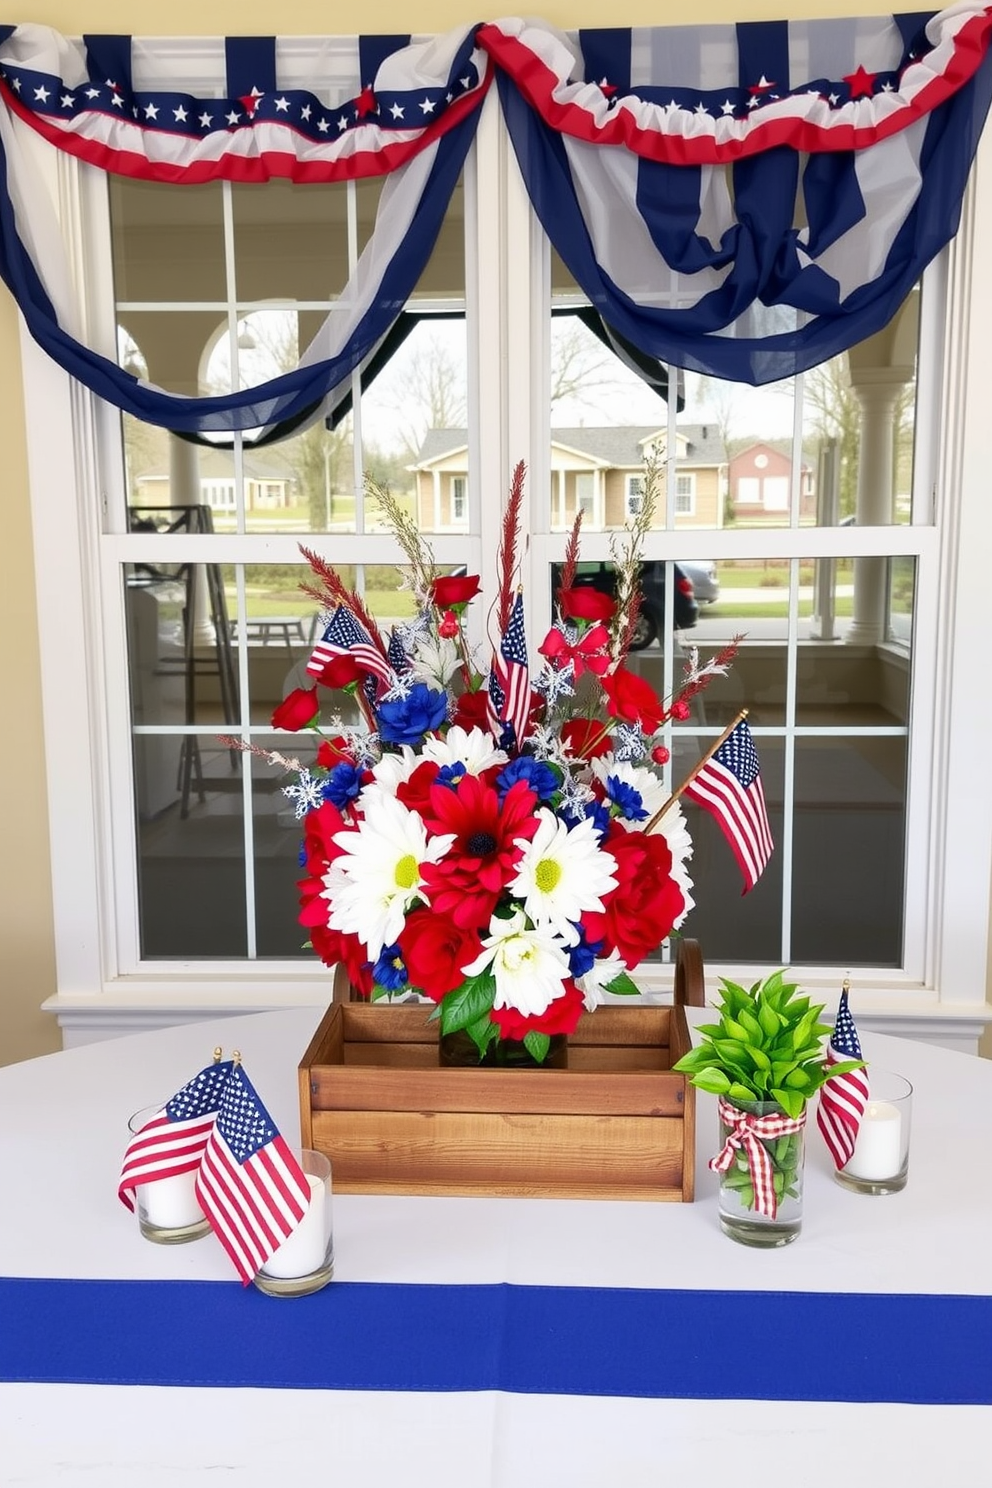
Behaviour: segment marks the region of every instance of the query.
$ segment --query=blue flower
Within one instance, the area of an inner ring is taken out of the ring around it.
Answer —
[[[375,982],[391,993],[401,990],[408,984],[408,972],[398,944],[384,947],[374,966],[372,974]]]
[[[570,971],[572,978],[579,978],[589,971],[593,966],[597,957],[602,950],[604,943],[602,939],[591,942],[587,941],[582,926],[578,923],[576,927],[580,935],[580,940],[576,945],[568,949]]]
[[[560,782],[554,771],[545,761],[536,759],[522,754],[505,766],[494,782],[501,801],[514,784],[521,780],[525,782],[540,800],[548,800],[558,790]]]
[[[307,846],[305,842],[301,842],[298,852],[298,865],[302,870],[307,866],[308,858]]]
[[[424,683],[417,682],[406,697],[383,701],[377,709],[380,736],[384,742],[400,745],[405,744],[415,746],[421,743],[427,733],[440,727],[447,719],[447,695],[431,689]]]
[[[588,818],[593,820],[595,827],[601,838],[605,837],[609,829],[610,817],[609,810],[604,802],[597,800],[586,803],[582,812],[563,808],[559,813],[570,828]]]
[[[458,780],[466,774],[466,765],[460,761],[449,764],[443,765],[438,771],[435,783],[447,786],[452,789],[456,789]]]
[[[343,760],[332,769],[322,785],[322,793],[325,799],[329,800],[340,810],[344,810],[349,803],[357,798],[362,788],[361,772],[350,762]]]
[[[615,807],[618,816],[631,821],[645,820],[649,814],[643,803],[642,795],[631,785],[612,775],[607,777],[606,784],[607,795]]]

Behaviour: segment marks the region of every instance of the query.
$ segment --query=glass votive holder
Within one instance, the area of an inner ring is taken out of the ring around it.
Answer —
[[[871,1066],[868,1071],[869,1097],[861,1121],[853,1153],[846,1165],[835,1172],[835,1179],[843,1186],[863,1194],[887,1194],[897,1192],[905,1187],[908,1172],[912,1099],[912,1086],[903,1076]]]
[[[326,1156],[310,1148],[295,1153],[308,1181],[311,1192],[309,1206],[299,1225],[277,1249],[254,1278],[254,1285],[267,1295],[285,1297],[304,1296],[322,1289],[332,1280],[334,1268],[331,1164]]]
[[[196,1170],[159,1179],[154,1182],[136,1185],[135,1202],[140,1232],[147,1239],[159,1244],[178,1244],[196,1240],[210,1233],[210,1225],[201,1208],[195,1194]],[[133,1135],[138,1133],[163,1109],[161,1104],[139,1110],[128,1120],[128,1129]]]

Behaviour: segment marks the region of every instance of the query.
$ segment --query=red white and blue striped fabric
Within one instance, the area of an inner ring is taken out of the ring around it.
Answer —
[[[936,15],[789,22],[788,59],[784,70],[778,53],[762,67],[759,41],[753,67],[738,66],[742,28],[737,25],[589,30],[566,36],[538,19],[507,18],[481,27],[477,39],[544,121],[557,132],[591,144],[619,146],[644,158],[679,165],[723,164],[785,145],[806,152],[864,149],[910,126],[952,96],[982,66],[992,32],[992,8],[967,2]],[[913,38],[907,46],[905,21],[912,24]]]
[[[9,108],[51,143],[110,173],[177,184],[196,184],[219,179],[253,183],[283,176],[298,182],[326,182],[389,174],[476,111],[492,79],[488,54],[475,46],[472,28],[416,42],[408,36],[360,37],[336,48],[333,77],[284,82],[295,48],[274,38],[229,38],[223,45],[229,97],[198,97],[167,79],[141,75],[140,57],[126,38],[91,36],[77,46],[46,26],[26,25],[8,29],[0,47],[0,91]]]
[[[393,671],[381,650],[365,628],[344,606],[339,606],[320,638],[315,644],[306,668],[309,674],[319,677],[328,663],[338,657],[350,656],[360,669],[375,676],[385,685],[391,685],[395,679]]]
[[[488,684],[487,716],[490,728],[496,738],[519,750],[525,740],[531,703],[531,692],[522,595],[518,593],[514,599],[509,618],[498,649],[494,654]],[[512,738],[507,737],[506,726],[512,730]]]

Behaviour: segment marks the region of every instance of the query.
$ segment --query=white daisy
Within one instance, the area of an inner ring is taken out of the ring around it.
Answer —
[[[466,773],[478,776],[491,767],[508,762],[508,755],[502,750],[495,747],[491,735],[477,727],[467,731],[459,725],[453,725],[443,738],[428,736],[423,744],[422,757],[442,766],[463,763]]]
[[[485,950],[463,969],[466,976],[473,976],[490,967],[496,984],[493,1008],[512,1008],[525,1016],[540,1016],[563,992],[563,985],[570,971],[567,955],[558,938],[546,931],[527,927],[526,917],[522,911],[516,910],[506,919],[493,918],[490,924],[491,934],[481,940]]]
[[[367,948],[370,960],[377,960],[384,946],[394,943],[402,930],[406,912],[416,900],[423,899],[421,865],[441,859],[455,840],[451,833],[428,838],[422,819],[391,795],[374,796],[363,803],[364,818],[355,829],[336,833],[334,840],[344,851],[330,866],[322,893],[330,901],[329,927],[358,935]]]
[[[367,805],[376,799],[395,797],[398,786],[408,780],[421,761],[411,746],[403,745],[398,752],[386,754],[375,764],[372,770],[373,780],[363,788],[359,804],[364,812]]]
[[[626,967],[624,960],[618,953],[614,952],[607,957],[598,958],[590,969],[580,978],[576,979],[576,985],[583,994],[585,1007],[590,1012],[605,1001],[605,992],[607,987]]]
[[[419,640],[409,662],[410,670],[415,678],[444,691],[461,664],[458,648],[453,639],[429,635]]]
[[[604,909],[602,895],[617,886],[617,880],[613,875],[617,860],[599,846],[599,835],[592,820],[586,817],[571,829],[550,810],[543,807],[536,812],[539,824],[533,840],[516,839],[516,845],[523,849],[516,878],[509,884],[509,893],[522,901],[525,912],[539,929],[549,929],[557,933],[567,946],[576,944],[579,938],[573,923],[586,911]]]
[[[650,769],[622,760],[617,760],[612,753],[591,761],[592,771],[605,790],[608,777],[613,777],[638,792],[647,815],[638,822],[622,817],[616,818],[625,830],[643,830],[647,823],[664,804],[671,793],[665,789],[662,779]]]
[[[693,851],[692,841],[685,822],[680,803],[676,800],[651,833],[664,835],[672,856],[672,876],[682,892],[685,908],[673,924],[676,929],[682,924],[695,902],[691,894],[693,883],[685,866]]]

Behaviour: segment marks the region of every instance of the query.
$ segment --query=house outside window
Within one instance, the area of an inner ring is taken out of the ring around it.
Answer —
[[[695,510],[696,477],[692,472],[678,472],[675,479],[675,515],[692,516]]]

